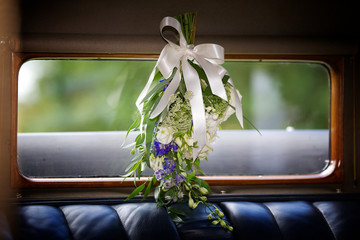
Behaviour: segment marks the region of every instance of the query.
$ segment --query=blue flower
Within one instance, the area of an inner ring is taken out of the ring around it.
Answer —
[[[166,175],[164,170],[162,169],[159,170],[155,172],[155,176],[158,181],[162,181],[160,180],[164,179],[165,175]]]
[[[174,171],[175,169],[175,161],[173,159],[169,158],[165,158],[164,160],[165,162],[163,166],[164,169],[167,174],[168,174]]]
[[[157,156],[161,156],[167,154],[169,152],[170,148],[168,144],[161,144],[159,141],[155,140],[154,141],[155,153]]]
[[[180,174],[176,176],[176,184],[178,184],[186,180],[186,177],[184,175]]]
[[[174,181],[173,183],[172,179],[165,179],[163,185],[164,189],[168,189],[174,186]]]
[[[178,146],[175,142],[171,142],[170,145],[170,149],[171,147],[173,151],[176,152],[178,151]]]

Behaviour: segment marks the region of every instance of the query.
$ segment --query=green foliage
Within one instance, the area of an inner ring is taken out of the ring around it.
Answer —
[[[25,100],[19,101],[19,132],[52,132],[75,131],[99,131],[126,130],[137,118],[135,102],[155,64],[155,61],[132,61],[48,60],[33,60],[24,64],[32,67],[31,72],[39,72],[27,95],[18,97]],[[259,129],[283,129],[290,125],[297,129],[328,129],[330,95],[329,91],[328,70],[323,66],[316,63],[262,62],[247,62],[231,61],[224,64],[234,82],[235,86],[242,94],[244,115]],[[259,95],[255,79],[257,71],[268,75],[268,83],[274,93],[280,100],[281,105],[273,104],[272,111],[263,110],[264,115],[259,115],[258,111],[271,100],[268,95]],[[222,124],[222,129],[238,129],[239,125],[234,115]],[[20,90],[27,85],[20,78],[19,83]],[[245,121],[245,128],[252,129],[251,125]],[[162,76],[157,74],[155,77],[158,81]],[[137,122],[134,126],[138,126],[141,122]],[[180,87],[185,85],[180,83]]]

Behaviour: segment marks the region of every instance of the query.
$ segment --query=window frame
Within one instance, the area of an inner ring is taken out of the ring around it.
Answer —
[[[254,61],[278,61],[311,62],[320,63],[326,66],[329,70],[330,82],[330,122],[329,130],[330,138],[330,162],[328,168],[321,172],[313,174],[293,175],[252,175],[230,176],[201,176],[208,184],[213,186],[234,185],[252,185],[281,184],[323,184],[342,183],[344,180],[344,138],[343,134],[344,96],[344,68],[345,58],[341,56],[281,55],[248,55],[230,54],[225,56],[225,60]],[[132,59],[155,60],[160,56],[157,54],[63,54],[41,53],[12,53],[12,77],[11,82],[12,86],[11,99],[11,136],[12,140],[10,144],[11,152],[11,186],[14,188],[55,188],[62,187],[66,188],[83,187],[130,187],[134,186],[134,178],[128,178],[123,181],[123,178],[106,177],[102,178],[30,178],[22,175],[18,168],[17,157],[17,138],[18,102],[18,75],[20,68],[25,61],[36,59],[42,60],[47,59]],[[142,177],[136,181],[140,184],[148,180],[148,177]]]

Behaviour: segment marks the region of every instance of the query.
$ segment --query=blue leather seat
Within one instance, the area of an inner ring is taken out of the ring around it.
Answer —
[[[307,196],[303,195],[295,196],[284,195],[274,196],[221,196],[209,197],[209,200],[224,212],[226,218],[235,229],[231,232],[218,225],[212,225],[211,221],[207,220],[208,210],[201,204],[192,212],[185,203],[175,206],[187,212],[187,217],[183,223],[174,223],[163,208],[157,208],[150,198],[145,202],[134,201],[130,203],[125,203],[120,199],[48,200],[24,201],[17,203],[16,224],[7,229],[12,229],[12,231],[0,231],[4,239],[36,239],[83,240],[98,239],[103,240],[122,239],[137,240],[148,239],[190,240],[233,239],[250,240],[263,239],[324,239],[339,240],[360,239],[360,195],[333,194],[333,195]],[[8,225],[5,218],[0,216],[0,226]]]

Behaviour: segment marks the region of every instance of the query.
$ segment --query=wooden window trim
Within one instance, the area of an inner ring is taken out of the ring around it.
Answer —
[[[330,164],[326,170],[320,173],[299,175],[260,175],[222,176],[209,176],[201,177],[211,185],[244,185],[285,184],[323,184],[342,183],[344,179],[344,148],[343,125],[344,103],[344,57],[338,56],[272,55],[225,55],[226,60],[244,60],[259,61],[263,60],[272,61],[318,62],[324,64],[328,67],[331,81],[330,89]],[[157,59],[159,55],[149,54],[80,54],[18,53],[13,53],[12,58],[12,77],[11,82],[12,86],[11,99],[11,141],[10,145],[11,151],[11,184],[13,188],[34,188],[71,187],[129,187],[134,186],[134,180],[130,178],[125,179],[122,184],[122,178],[28,178],[20,173],[17,162],[17,107],[18,77],[19,69],[24,62],[31,59]],[[137,182],[142,183],[148,180],[148,177],[141,177]]]

